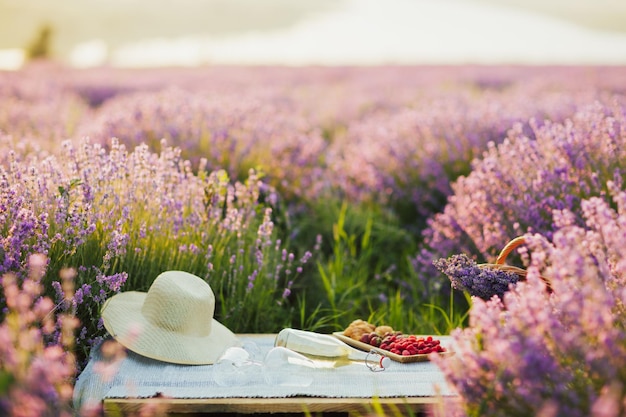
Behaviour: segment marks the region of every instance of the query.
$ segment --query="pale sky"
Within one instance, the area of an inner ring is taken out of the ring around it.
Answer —
[[[230,0],[215,0],[211,3],[182,1],[179,12],[169,1],[166,8],[151,7],[148,14],[145,4],[155,6],[161,3],[136,0],[79,0],[93,12],[86,16],[78,14],[81,6],[74,0],[61,1],[50,4],[66,4],[67,8],[58,8],[50,22],[56,30],[61,59],[73,65],[154,66],[169,65],[234,64],[340,65],[415,64],[626,64],[626,0],[428,0],[267,0]],[[25,36],[17,43],[19,29],[29,26],[25,16],[50,13],[34,0],[0,0],[0,16],[4,7],[11,19],[4,22],[5,32],[0,28],[0,67],[5,54],[17,54]],[[13,45],[6,39],[14,34],[16,39]]]

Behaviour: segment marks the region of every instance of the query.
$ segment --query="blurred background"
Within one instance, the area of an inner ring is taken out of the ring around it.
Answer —
[[[0,0],[0,68],[18,68],[30,57],[46,56],[77,67],[88,67],[105,65],[122,67],[193,66],[211,64],[355,65],[406,64],[626,64],[626,1],[622,0],[235,0],[65,0],[55,1],[33,0]]]

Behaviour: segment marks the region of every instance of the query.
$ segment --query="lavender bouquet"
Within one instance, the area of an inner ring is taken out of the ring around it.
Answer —
[[[489,268],[482,267],[465,254],[455,254],[448,258],[441,258],[433,262],[434,266],[449,277],[452,287],[458,290],[467,291],[470,295],[478,297],[484,300],[488,300],[495,296],[502,298],[503,294],[508,291],[511,285],[517,283],[520,278],[518,274],[507,269]]]

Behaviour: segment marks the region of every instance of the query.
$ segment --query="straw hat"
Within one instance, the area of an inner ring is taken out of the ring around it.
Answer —
[[[101,313],[105,328],[119,343],[134,352],[147,357],[171,363],[197,365],[214,363],[218,357],[226,348],[239,344],[237,337],[228,329],[213,318],[215,306],[215,296],[207,282],[192,274],[181,271],[168,271],[159,275],[152,284],[147,293],[133,291],[118,293],[106,301]]]

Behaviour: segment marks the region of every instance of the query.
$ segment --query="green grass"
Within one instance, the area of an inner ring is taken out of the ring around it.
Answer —
[[[331,238],[317,263],[317,269],[303,279],[313,280],[307,293],[314,292],[312,296],[300,298],[300,316],[292,324],[311,330],[334,331],[342,330],[353,320],[360,318],[379,325],[386,324],[406,333],[437,334],[447,334],[453,329],[466,323],[469,306],[469,297],[446,290],[428,300],[421,299],[419,281],[406,259],[414,252],[414,242],[407,243],[407,237],[400,227],[391,223],[378,212],[348,205],[344,203],[339,206],[335,221],[328,229],[332,230]]]

